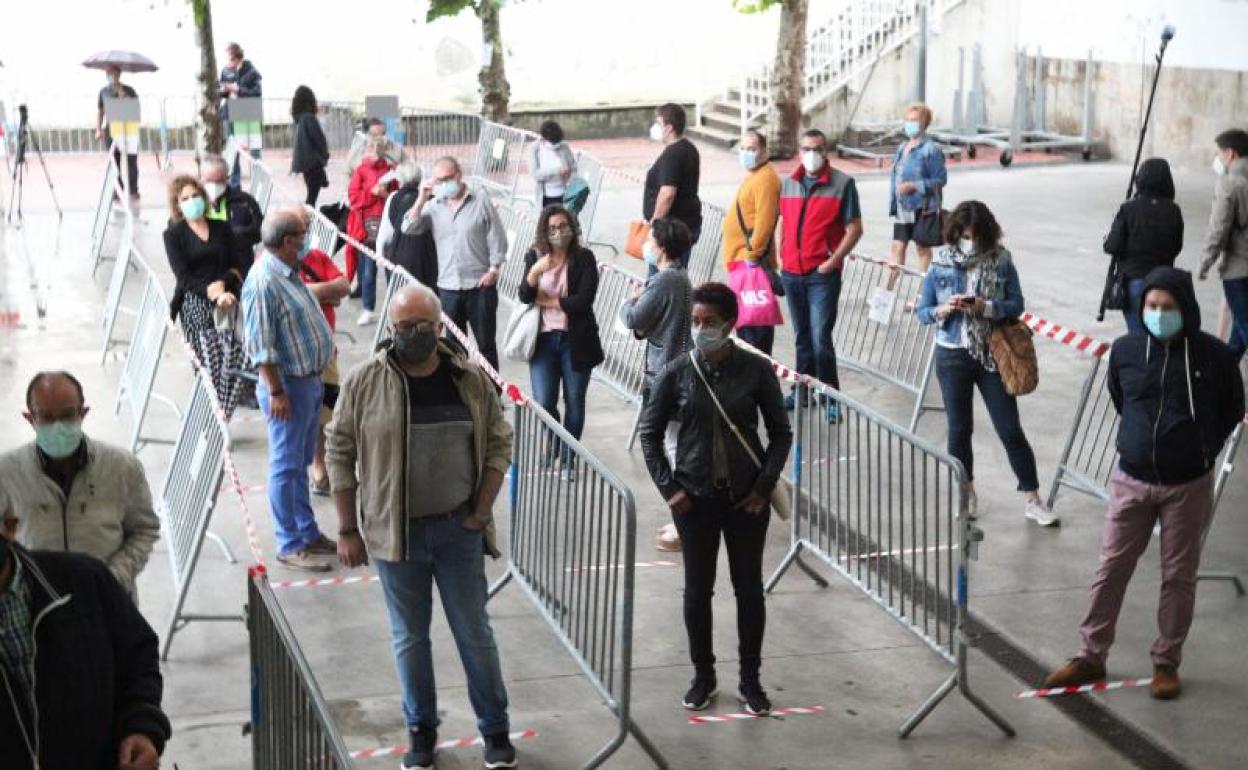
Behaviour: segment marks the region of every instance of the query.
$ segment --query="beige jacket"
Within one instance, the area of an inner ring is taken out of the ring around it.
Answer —
[[[104,561],[126,590],[133,595],[136,578],[147,562],[154,544],[159,537],[160,521],[153,508],[152,497],[143,467],[134,455],[122,449],[86,438],[88,462],[74,479],[67,499],[56,483],[43,472],[34,443],[27,444],[0,455],[0,518],[16,517],[16,540],[31,550],[52,550],[85,553]]]
[[[1236,158],[1230,165],[1226,173],[1219,177],[1212,206],[1201,269],[1202,278],[1220,259],[1219,274],[1223,280],[1248,278],[1248,158]]]
[[[356,490],[361,534],[370,556],[389,561],[403,560],[406,555],[406,469],[408,409],[407,378],[391,358],[388,345],[349,373],[342,385],[334,416],[326,431],[326,460],[332,491]],[[438,352],[450,354],[458,390],[473,419],[478,487],[487,467],[506,475],[511,459],[512,431],[504,416],[494,385],[479,368],[441,341]],[[485,530],[485,552],[498,558],[493,524]]]

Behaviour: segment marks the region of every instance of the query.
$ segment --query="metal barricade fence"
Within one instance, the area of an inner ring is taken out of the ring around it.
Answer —
[[[933,373],[936,325],[922,325],[913,311],[921,294],[923,274],[908,268],[896,268],[890,263],[853,253],[846,261],[843,271],[838,315],[833,337],[838,363],[874,378],[894,385],[913,395],[914,401],[908,426],[912,432],[925,411],[943,410],[943,406],[926,404],[926,395]]]
[[[449,156],[457,158],[465,170],[474,169],[483,120],[479,116],[462,113],[450,113],[432,110],[403,108],[403,121],[406,128],[405,146],[412,157],[427,173],[438,158]]]
[[[518,303],[518,291],[520,283],[524,278],[524,259],[534,240],[536,217],[524,207],[508,204],[502,204],[497,207],[507,238],[508,245],[505,262],[498,279],[498,291],[500,298],[512,303]]]
[[[514,197],[522,168],[528,162],[525,157],[528,144],[537,140],[537,135],[531,132],[482,120],[471,173],[480,184],[491,192],[509,199]]]
[[[1116,444],[1119,415],[1112,402],[1107,386],[1108,365],[1104,355],[1092,357],[1092,365],[1084,381],[1073,420],[1056,467],[1047,502],[1050,509],[1054,506],[1060,488],[1064,486],[1103,500],[1108,500],[1109,477],[1118,459]]]
[[[693,246],[687,268],[690,282],[695,286],[710,280],[722,256],[722,232],[725,213],[720,207],[704,202],[701,204],[702,218],[702,226],[700,238]]]
[[[592,310],[598,323],[605,360],[593,372],[593,377],[609,387],[625,400],[640,407],[643,389],[646,344],[618,321],[619,310],[633,290],[642,287],[639,279],[613,265],[599,264],[599,285]]]
[[[173,444],[171,440],[146,437],[141,432],[151,398],[167,404],[180,418],[181,412],[173,401],[153,390],[168,330],[165,319],[168,312],[168,303],[153,274],[147,270],[137,319],[133,329],[123,368],[119,378],[117,398],[114,409],[115,414],[119,414],[123,403],[128,403],[133,421],[128,444],[131,452],[136,452],[148,443]]]
[[[667,768],[666,760],[634,722],[630,711],[636,542],[636,515],[632,491],[539,406],[531,401],[516,406],[512,465],[510,478],[511,522],[507,572],[491,589],[491,596],[514,579],[619,721],[615,736],[580,767],[600,768],[631,734],[659,768]]]
[[[108,155],[103,184],[97,203],[91,229],[90,256],[93,262],[92,275],[96,273],[100,264],[105,260],[104,247],[115,196],[120,184],[118,170],[112,158]]]
[[[576,167],[575,176],[583,180],[588,185],[589,193],[587,199],[578,216],[581,232],[581,238],[583,242],[588,243],[593,240],[594,227],[599,203],[603,190],[603,186],[606,180],[606,166],[594,156],[584,151],[578,151],[576,155]]]
[[[312,248],[321,250],[328,256],[332,257],[335,253],[338,239],[338,232],[334,223],[317,211],[310,219],[309,227],[312,244]]]
[[[250,170],[249,193],[257,202],[262,213],[267,214],[273,195],[273,181],[271,171],[267,165],[259,161],[255,161],[249,164]]]
[[[249,636],[251,683],[251,724],[253,768],[257,770],[344,770],[355,767],[310,667],[262,569],[253,569],[249,575],[246,620]]]
[[[812,553],[882,607],[896,620],[956,668],[953,673],[900,728],[904,738],[955,688],[1007,735],[1015,734],[1008,723],[969,689],[966,626],[970,560],[983,533],[966,521],[965,472],[959,462],[904,429],[831,388],[804,377],[795,385],[802,391],[796,401],[792,480],[791,546],[781,564],[765,584],[769,592],[795,562],[822,586],[827,583],[799,558],[804,553]],[[841,420],[830,423],[818,401],[833,400],[840,405]]]
[[[103,339],[101,354],[101,363],[105,362],[110,351],[124,342],[123,338],[113,337],[118,314],[135,315],[135,310],[121,305],[127,276],[131,268],[133,220],[127,216],[109,280],[102,319]]]

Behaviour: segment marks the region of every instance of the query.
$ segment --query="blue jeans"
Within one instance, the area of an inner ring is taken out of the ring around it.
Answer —
[[[563,385],[564,407],[563,426],[576,440],[581,438],[585,421],[585,403],[592,372],[574,370],[568,336],[566,331],[545,331],[538,336],[533,356],[530,362],[530,372],[533,394],[538,403],[555,419],[559,419],[558,401],[561,381]]]
[[[1039,490],[1039,484],[1035,456],[1021,425],[1016,397],[1008,394],[998,373],[990,372],[964,349],[953,349],[936,346],[935,369],[940,386],[948,423],[947,451],[964,465],[968,482],[973,480],[973,390],[978,387],[996,432],[1007,452],[1007,456],[1018,483],[1018,490],[1026,492]]]
[[[262,377],[256,389],[257,399],[267,422],[269,443],[268,497],[270,509],[275,523],[275,533],[279,555],[290,555],[306,548],[321,536],[311,505],[307,468],[314,458],[318,428],[318,418],[322,403],[322,381],[318,374],[307,377],[282,377],[282,386],[289,398],[291,414],[287,420],[281,421],[268,416],[270,409],[270,395]]]
[[[367,311],[373,311],[375,307],[377,276],[377,262],[360,252],[357,257],[359,284],[363,309]]]
[[[837,317],[842,279],[840,271],[834,271],[826,275],[814,271],[803,276],[782,271],[781,275],[795,336],[796,368],[799,373],[811,375],[834,388],[840,387],[832,335]]]
[[[1127,306],[1123,311],[1128,333],[1141,332],[1145,331],[1140,315],[1145,285],[1145,279],[1127,279]]]
[[[498,296],[496,285],[490,287],[459,290],[438,289],[438,294],[442,303],[444,312],[459,329],[466,332],[470,326],[478,349],[497,372],[499,365],[496,344],[496,335]]]
[[[241,161],[236,157],[235,162],[228,181],[229,187],[236,189],[241,189]],[[253,159],[261,159],[261,150],[257,149],[250,149],[248,152]]]
[[[1248,278],[1223,280],[1224,293],[1232,318],[1232,327],[1228,343],[1232,351],[1238,359],[1242,359],[1248,347]]]
[[[409,729],[438,727],[437,692],[429,631],[432,617],[432,585],[436,581],[444,610],[466,675],[469,696],[482,736],[508,732],[507,698],[496,645],[486,610],[487,584],[484,570],[483,533],[463,528],[459,515],[446,520],[423,522],[417,518],[408,521],[407,558],[404,562],[375,559],[391,625],[392,645],[401,688],[404,718]]]

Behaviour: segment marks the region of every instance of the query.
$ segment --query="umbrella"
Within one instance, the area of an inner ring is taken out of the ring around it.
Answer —
[[[137,73],[158,71],[158,66],[148,58],[135,52],[119,50],[107,50],[95,53],[83,62],[84,67],[103,70],[112,67],[116,67],[125,72]]]

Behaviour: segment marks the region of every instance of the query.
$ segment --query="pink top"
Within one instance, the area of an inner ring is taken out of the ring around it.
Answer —
[[[547,270],[539,277],[538,288],[539,298],[552,299],[558,299],[567,295],[567,261],[565,260],[559,267]],[[567,315],[560,307],[542,307],[541,312],[541,331],[567,330]]]

